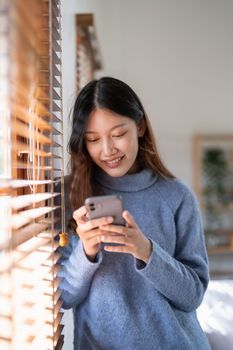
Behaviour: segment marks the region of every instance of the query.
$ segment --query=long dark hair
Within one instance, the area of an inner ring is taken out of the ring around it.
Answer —
[[[133,120],[138,124],[144,119],[145,129],[143,136],[139,138],[139,149],[137,159],[142,168],[149,168],[156,174],[168,179],[174,177],[168,169],[164,165],[160,158],[158,153],[154,136],[149,120],[141,103],[138,97],[132,89],[125,83],[117,79],[110,77],[103,77],[103,78],[89,82],[80,92],[75,102],[73,111],[72,130],[69,142],[69,150],[71,157],[71,191],[70,196],[71,204],[74,210],[82,206],[86,197],[94,194],[92,175],[95,166],[89,155],[85,145],[84,136],[86,126],[88,118],[91,112],[96,109],[107,109],[117,114],[128,117]]]

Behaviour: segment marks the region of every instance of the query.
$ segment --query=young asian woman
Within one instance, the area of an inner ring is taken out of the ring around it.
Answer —
[[[115,78],[104,77],[87,84],[78,95],[74,106],[72,126],[69,147],[71,158],[71,175],[66,179],[67,185],[66,199],[68,216],[72,216],[72,231],[69,245],[62,249],[60,290],[64,308],[73,308],[74,322],[74,349],[89,350],[177,350],[205,350],[210,349],[207,339],[200,326],[196,316],[196,309],[201,303],[209,281],[207,258],[201,217],[195,196],[189,187],[173,176],[163,163],[159,155],[149,119],[139,98],[129,85]],[[88,196],[116,194],[122,196],[124,208],[123,216],[127,226],[114,225],[112,216],[89,220],[84,202]]]

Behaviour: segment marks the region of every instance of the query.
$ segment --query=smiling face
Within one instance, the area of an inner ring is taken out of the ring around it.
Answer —
[[[106,109],[95,109],[89,116],[85,133],[85,143],[89,154],[94,163],[111,176],[116,177],[122,176],[128,173],[132,173],[138,171],[138,165],[136,160],[138,152],[138,136],[140,136],[139,128],[135,121],[127,117],[122,116]]]

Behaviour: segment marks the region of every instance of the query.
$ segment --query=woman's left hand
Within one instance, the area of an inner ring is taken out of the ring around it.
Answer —
[[[103,246],[105,250],[110,252],[127,253],[132,254],[134,257],[147,263],[149,259],[152,252],[152,246],[151,242],[142,232],[128,211],[123,211],[123,217],[129,226],[124,226],[111,224],[102,226],[100,228],[104,234],[101,237],[101,241],[104,243],[111,243],[118,244],[120,245],[108,246],[109,245]]]

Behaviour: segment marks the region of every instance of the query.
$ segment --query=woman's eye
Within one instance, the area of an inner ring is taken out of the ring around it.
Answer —
[[[125,135],[127,133],[125,132],[117,135],[113,135],[113,137],[118,138],[119,138]]]
[[[87,142],[93,143],[98,141],[100,139],[86,139]]]

